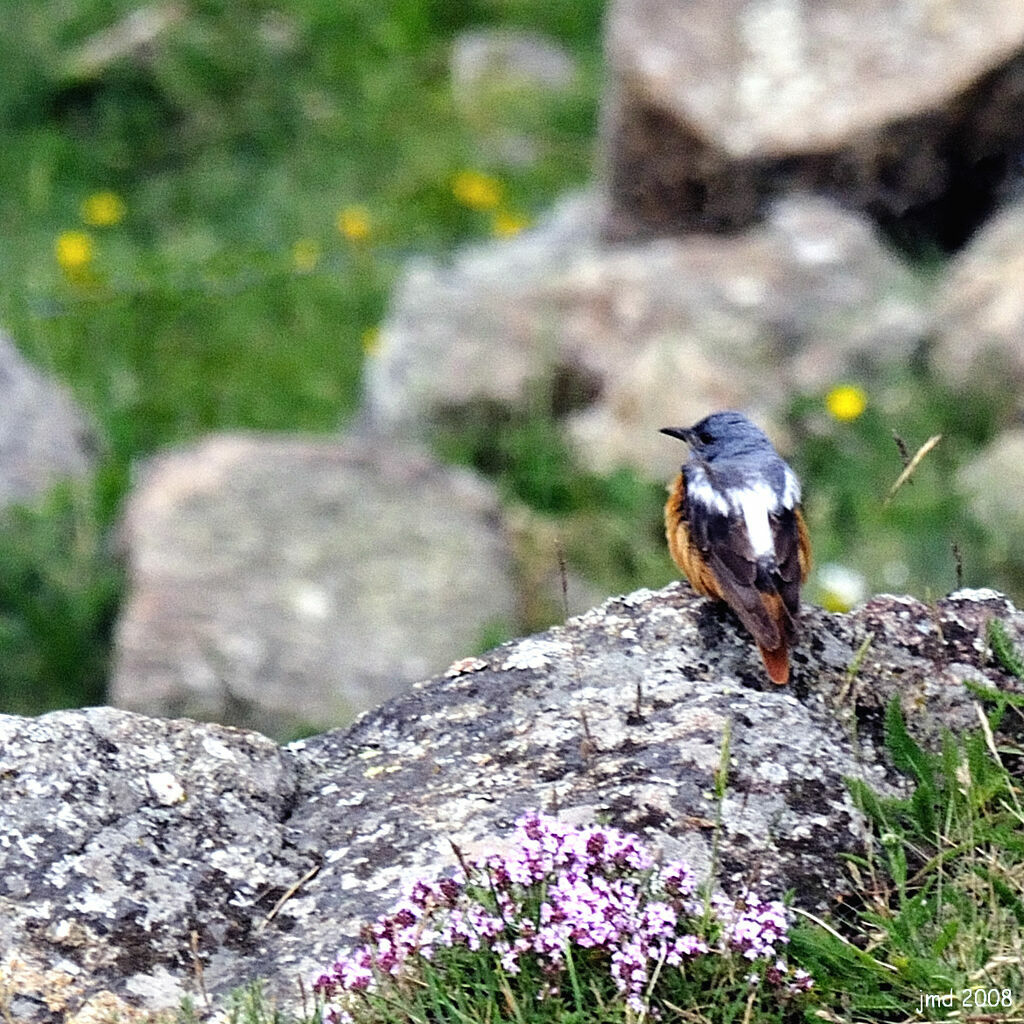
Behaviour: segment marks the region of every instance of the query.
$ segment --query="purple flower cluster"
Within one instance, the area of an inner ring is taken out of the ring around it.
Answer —
[[[695,897],[695,880],[687,864],[679,861],[656,867],[652,855],[632,836],[603,827],[574,828],[533,812],[517,821],[512,855],[494,854],[466,865],[456,876],[433,883],[417,881],[395,911],[363,930],[364,945],[341,958],[314,983],[317,991],[329,1002],[328,1019],[340,1022],[352,1019],[343,1006],[350,995],[376,990],[385,976],[397,977],[409,959],[432,960],[440,947],[488,951],[510,977],[519,974],[528,963],[545,976],[544,996],[557,997],[567,958],[592,950],[601,955],[616,988],[636,1011],[643,1010],[651,980],[664,966],[679,967],[701,954],[736,952],[748,959],[772,962],[764,977],[791,990],[811,987],[809,975],[789,970],[777,947],[788,942],[785,909],[776,901],[762,902],[749,893],[736,902],[716,893],[706,916],[704,901]]]
[[[811,989],[813,982],[808,972],[798,969],[790,970],[786,962],[778,953],[778,946],[788,943],[788,919],[784,905],[778,901],[763,901],[747,890],[738,900],[731,900],[718,892],[711,897],[711,907],[721,926],[720,947],[737,952],[750,961],[763,960],[772,963],[765,973],[765,978],[774,984],[785,985],[790,992]],[[752,973],[748,980],[757,984],[758,976]]]

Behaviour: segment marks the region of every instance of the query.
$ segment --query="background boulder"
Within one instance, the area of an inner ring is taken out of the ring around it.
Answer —
[[[811,196],[791,196],[775,204],[764,224],[731,236],[697,235],[620,245],[603,242],[597,229],[601,200],[592,194],[564,203],[548,223],[516,240],[466,249],[451,266],[419,261],[406,273],[365,373],[368,420],[382,432],[417,435],[474,406],[527,409],[539,388],[565,425],[583,464],[603,473],[627,464],[658,480],[678,461],[656,433],[665,424],[693,422],[715,409],[738,407],[752,411],[768,424],[787,406],[795,390],[826,390],[846,373],[863,372],[888,360],[908,360],[931,329],[925,286],[884,245],[867,219]]]
[[[99,442],[93,428],[75,403],[68,390],[25,359],[9,337],[0,330],[0,489],[0,506],[16,502],[25,503],[42,496],[52,485],[65,478],[83,478],[94,468]]]
[[[507,632],[517,619],[512,560],[493,486],[466,471],[441,466],[421,450],[352,436],[342,441],[232,434],[212,437],[196,445],[162,455],[146,466],[126,505],[121,534],[128,567],[128,596],[117,626],[110,700],[117,706],[159,715],[187,715],[261,729],[279,737],[342,723],[484,643],[489,631]]]
[[[992,217],[964,249],[951,262],[943,280],[938,297],[936,322],[939,328],[930,358],[936,372],[952,389],[970,389],[1021,409],[1020,393],[1024,384],[1024,290],[1020,287],[1024,276],[1024,200],[1017,200]]]
[[[1015,0],[971,0],[933,5],[915,0],[831,0],[807,5],[786,0],[728,0],[680,4],[670,0],[614,0],[607,16],[606,51],[611,76],[604,111],[604,151],[611,205],[606,227],[616,237],[694,230],[727,230],[745,226],[761,214],[768,199],[795,188],[814,188],[872,216],[908,244],[956,249],[1020,174],[1018,159],[1024,143],[1024,8]]]

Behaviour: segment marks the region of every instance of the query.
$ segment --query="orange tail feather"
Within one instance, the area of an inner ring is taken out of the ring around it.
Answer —
[[[757,645],[770,679],[775,684],[782,685],[788,682],[790,667],[788,646],[784,644],[773,650]]]

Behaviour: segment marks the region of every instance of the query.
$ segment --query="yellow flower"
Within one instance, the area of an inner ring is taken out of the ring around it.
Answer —
[[[87,224],[94,227],[103,227],[115,225],[121,221],[125,214],[125,204],[118,194],[108,190],[94,193],[87,197],[81,204],[80,213],[82,220]]]
[[[463,170],[456,175],[452,183],[452,193],[459,203],[473,210],[482,211],[494,210],[501,202],[503,191],[501,183],[495,178],[477,171]]]
[[[371,223],[367,210],[361,206],[347,206],[340,210],[337,217],[336,224],[338,231],[348,240],[356,243],[365,241],[371,234]]]
[[[499,210],[492,216],[492,234],[497,237],[511,237],[517,235],[529,225],[529,219],[523,215],[504,210]]]
[[[865,410],[867,403],[867,398],[863,389],[854,385],[837,385],[826,395],[825,404],[830,416],[841,422],[847,422],[857,419]]]
[[[70,276],[81,272],[92,262],[94,255],[94,244],[91,236],[87,232],[71,230],[61,233],[58,237],[55,244],[55,255],[57,262],[63,271]]]
[[[309,238],[303,238],[296,241],[292,247],[292,260],[295,270],[301,273],[308,273],[314,270],[319,263],[321,252],[320,246],[316,240]]]
[[[380,350],[381,333],[380,328],[376,326],[372,326],[365,329],[361,335],[361,343],[364,354],[372,357]]]

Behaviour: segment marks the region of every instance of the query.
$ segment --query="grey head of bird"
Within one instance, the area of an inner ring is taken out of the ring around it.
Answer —
[[[704,461],[711,462],[717,458],[740,459],[751,456],[766,455],[776,455],[775,449],[766,434],[741,413],[733,411],[724,411],[711,414],[691,427],[663,427],[660,432],[683,440],[689,445],[695,456]]]

